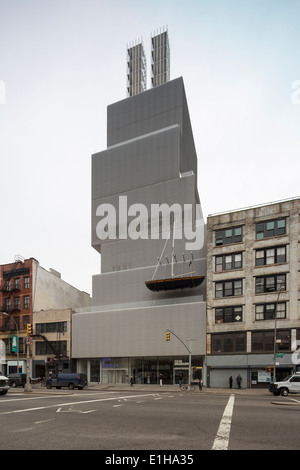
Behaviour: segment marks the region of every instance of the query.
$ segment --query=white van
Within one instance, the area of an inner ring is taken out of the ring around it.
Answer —
[[[4,395],[7,394],[7,393],[10,388],[9,384],[9,380],[8,378],[4,376],[0,373],[0,395]]]
[[[276,396],[280,395],[284,396],[288,396],[289,393],[300,393],[300,372],[297,372],[297,373],[290,375],[283,380],[284,381],[276,382],[270,386],[270,391]]]

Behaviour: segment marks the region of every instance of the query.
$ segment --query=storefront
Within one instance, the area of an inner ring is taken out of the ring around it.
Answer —
[[[207,386],[214,388],[229,388],[229,378],[232,377],[233,381],[233,388],[237,388],[236,379],[238,373],[242,378],[242,388],[268,388],[271,381],[273,381],[273,372],[274,362],[273,355],[246,355],[224,356],[207,356]],[[297,367],[293,364],[291,354],[283,354],[278,358],[276,366],[276,379],[279,381],[296,371]]]
[[[106,384],[129,383],[131,376],[135,384],[158,384],[160,375],[162,375],[163,383],[168,384],[178,384],[179,379],[182,378],[183,382],[188,382],[189,368],[189,360],[188,356],[183,356],[179,357],[154,357],[122,358],[105,358],[85,360],[83,359],[77,360],[77,371],[87,374],[89,382]],[[191,379],[196,381],[201,378],[204,380],[203,366],[204,360],[204,356],[192,356],[192,362]]]

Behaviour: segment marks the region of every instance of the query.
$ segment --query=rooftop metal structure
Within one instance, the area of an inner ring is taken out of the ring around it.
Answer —
[[[144,48],[142,40],[138,40],[135,42],[127,45],[127,96],[133,96],[141,92],[145,91],[147,87],[146,83],[147,79],[146,68],[146,60]]]
[[[169,43],[168,32],[167,28],[162,28],[159,33],[152,34],[151,41],[151,81],[152,87],[156,87],[169,81],[170,79],[170,52]]]
[[[165,26],[155,33],[151,33],[151,86],[155,87],[170,81],[170,53],[168,31]],[[139,39],[128,44],[127,45],[127,96],[130,97],[140,93],[147,89],[147,67],[145,51],[142,39]]]

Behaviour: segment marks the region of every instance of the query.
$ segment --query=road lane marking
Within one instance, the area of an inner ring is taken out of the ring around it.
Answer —
[[[157,396],[157,394],[150,393],[148,394],[134,395],[130,396],[120,397],[113,397],[88,400],[58,404],[54,404],[50,405],[24,409],[10,411],[2,412],[1,411],[0,416],[5,415],[21,413],[26,412],[41,410],[53,408],[57,408],[65,406],[72,406],[82,404],[110,401],[123,400],[127,401],[125,400],[132,398],[137,398],[149,396]]]
[[[235,398],[235,394],[231,394],[228,401],[223,414],[217,433],[214,443],[211,450],[228,450],[230,432]]]

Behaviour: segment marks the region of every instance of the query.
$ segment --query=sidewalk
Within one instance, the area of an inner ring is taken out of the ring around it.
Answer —
[[[83,389],[83,392],[93,391],[114,392],[123,392],[134,393],[138,392],[157,393],[182,393],[205,394],[224,394],[251,395],[270,395],[268,388],[239,389],[235,388],[231,389],[227,388],[207,388],[205,386],[201,392],[197,385],[193,392],[180,390],[179,385],[167,385],[137,384],[130,386],[130,384],[97,384],[91,383]],[[32,384],[32,392],[26,392],[29,393],[40,393],[44,394],[48,393],[57,394],[73,394],[73,391],[66,388],[58,389],[54,388],[50,389],[43,387],[39,384]],[[19,388],[11,388],[9,393],[25,393],[23,388],[17,387]]]
[[[242,388],[241,389],[235,388],[230,389],[228,388],[209,388],[203,387],[202,391],[199,390],[198,386],[195,386],[195,390],[192,392],[184,391],[180,390],[179,385],[162,385],[134,384],[132,387],[128,384],[91,384],[84,390],[91,390],[114,391],[147,392],[159,393],[166,392],[195,393],[197,394],[204,393],[220,393],[231,394],[231,393],[244,395],[245,394],[266,395],[264,394],[270,395],[268,388],[257,388],[250,389]]]

